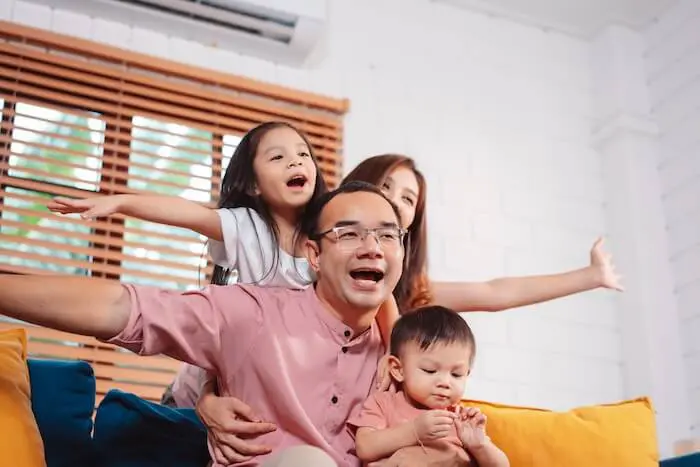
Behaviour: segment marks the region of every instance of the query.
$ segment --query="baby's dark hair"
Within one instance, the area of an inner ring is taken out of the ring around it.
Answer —
[[[425,350],[436,344],[463,344],[471,347],[471,360],[476,355],[476,342],[471,329],[467,323],[457,312],[442,306],[424,306],[401,316],[394,326],[391,336],[390,347],[390,354],[400,359],[400,354],[406,343],[413,342],[418,344],[421,350]]]

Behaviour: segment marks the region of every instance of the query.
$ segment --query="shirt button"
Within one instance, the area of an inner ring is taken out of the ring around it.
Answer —
[[[341,349],[343,353],[347,353],[348,349],[347,347],[342,347],[342,349]]]
[[[350,330],[346,330],[344,333],[345,338],[346,337],[350,337],[351,336],[351,332]]]
[[[331,399],[332,404],[336,404],[338,401],[338,397],[334,395]]]

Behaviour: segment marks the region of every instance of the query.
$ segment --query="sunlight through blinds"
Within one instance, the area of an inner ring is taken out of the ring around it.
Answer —
[[[343,118],[348,106],[347,100],[329,98],[129,52],[120,49],[7,22],[0,22],[0,245],[0,271],[16,273],[61,273],[85,275],[170,288],[189,289],[203,285],[211,268],[205,253],[204,238],[193,232],[116,215],[87,223],[75,216],[57,216],[44,207],[52,196],[87,197],[99,194],[152,193],[177,196],[214,206],[223,173],[243,133],[263,121],[280,120],[291,123],[307,134],[317,156],[323,174],[331,187],[337,186],[341,177]]]

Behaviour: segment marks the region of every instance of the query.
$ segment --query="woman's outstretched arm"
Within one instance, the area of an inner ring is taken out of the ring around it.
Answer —
[[[575,270],[556,274],[533,276],[500,278],[485,282],[431,282],[431,291],[434,303],[462,312],[475,311],[499,311],[543,302],[602,287],[622,291],[620,279],[614,270],[611,256],[602,250],[602,239],[597,239],[591,251],[591,262],[589,266]]]

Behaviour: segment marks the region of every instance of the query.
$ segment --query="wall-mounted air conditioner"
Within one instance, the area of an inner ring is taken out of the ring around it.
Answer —
[[[289,66],[303,66],[322,39],[327,21],[327,0],[28,0],[33,2],[128,24],[162,33],[167,35],[191,40],[211,46],[261,58]]]

